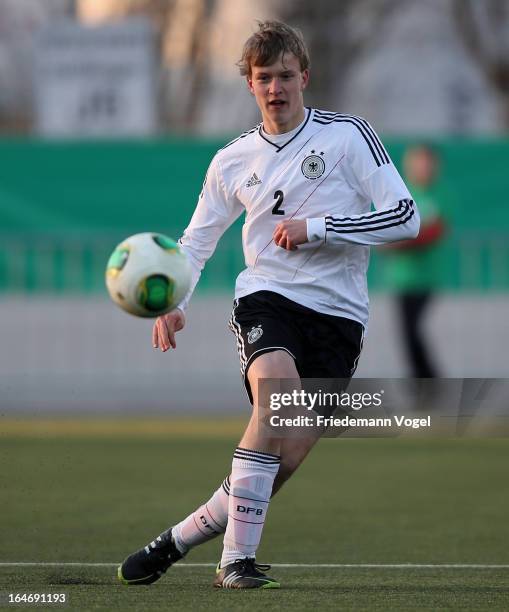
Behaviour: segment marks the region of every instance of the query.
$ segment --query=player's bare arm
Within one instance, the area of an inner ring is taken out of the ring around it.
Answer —
[[[162,352],[166,352],[170,347],[176,349],[175,333],[182,330],[185,325],[185,316],[183,311],[177,308],[170,312],[157,318],[154,324],[152,334],[152,342],[154,348],[160,348]]]
[[[300,219],[296,220],[288,220],[280,222],[276,227],[273,236],[274,241],[276,245],[288,250],[296,250],[298,245],[308,242],[307,229],[307,224],[305,219]]]

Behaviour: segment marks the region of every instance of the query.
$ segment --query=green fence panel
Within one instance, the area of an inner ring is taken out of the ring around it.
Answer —
[[[57,293],[66,292],[104,292],[104,267],[110,252],[117,243],[130,234],[152,230],[178,237],[186,226],[193,211],[210,158],[226,141],[179,139],[140,141],[49,141],[20,139],[0,141],[0,291]],[[443,206],[451,229],[439,250],[435,276],[437,288],[452,291],[506,291],[509,287],[509,214],[506,169],[509,165],[509,140],[454,140],[435,142],[443,157],[443,181],[452,196]],[[200,283],[200,290],[231,290],[235,277],[243,265],[239,220],[223,237],[214,256],[207,265]],[[375,290],[391,290],[386,257],[373,248],[369,276],[370,287]],[[404,148],[410,141],[387,142],[395,163],[399,166]]]

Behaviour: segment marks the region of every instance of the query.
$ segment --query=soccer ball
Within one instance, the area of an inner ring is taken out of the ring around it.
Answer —
[[[117,305],[130,314],[141,317],[156,317],[168,312],[177,306],[187,293],[190,285],[191,275],[190,267],[186,257],[176,242],[162,234],[148,232],[134,235],[126,239],[116,247],[108,261],[106,269],[106,285],[110,296]]]

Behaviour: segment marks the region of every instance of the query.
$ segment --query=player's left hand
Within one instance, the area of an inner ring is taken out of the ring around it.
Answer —
[[[274,241],[276,245],[289,250],[296,250],[298,245],[308,242],[307,233],[307,224],[305,219],[300,219],[296,220],[288,220],[280,222],[276,227],[273,236]]]

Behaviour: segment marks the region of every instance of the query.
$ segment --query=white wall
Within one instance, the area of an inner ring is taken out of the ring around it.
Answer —
[[[0,300],[0,410],[4,413],[12,409],[34,412],[49,410],[74,410],[169,411],[192,410],[229,411],[249,408],[241,382],[234,339],[227,327],[232,301],[227,297],[196,298],[190,308],[187,327],[177,337],[177,352],[162,354],[151,347],[151,321],[133,318],[119,310],[108,301],[93,299],[34,299],[5,297]],[[508,377],[509,326],[503,324],[509,308],[509,296],[477,297],[440,297],[430,310],[427,327],[445,377]],[[372,318],[356,377],[400,377],[408,374],[399,347],[397,326],[390,298],[377,295],[372,301]]]

